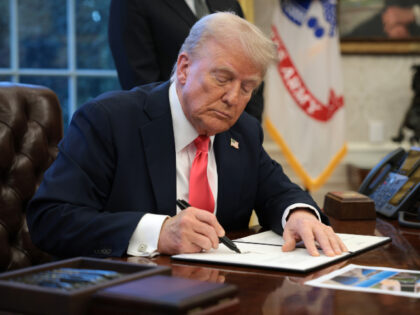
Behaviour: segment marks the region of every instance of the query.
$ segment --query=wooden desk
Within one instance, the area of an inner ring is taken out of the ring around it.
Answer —
[[[210,281],[224,281],[237,285],[239,289],[240,307],[238,314],[324,314],[396,314],[401,315],[420,314],[420,299],[401,297],[381,294],[365,293],[319,288],[302,285],[305,281],[315,278],[351,263],[362,265],[388,267],[420,270],[420,230],[399,227],[397,222],[378,218],[376,221],[340,221],[332,219],[332,224],[336,232],[388,236],[392,237],[392,242],[314,272],[305,274],[281,272],[269,270],[221,265],[202,264],[173,261],[167,256],[160,256],[151,260],[155,263],[172,267],[173,275]],[[245,233],[230,233],[231,238],[237,238],[245,235]],[[125,259],[131,262],[140,262],[141,258],[132,257]]]

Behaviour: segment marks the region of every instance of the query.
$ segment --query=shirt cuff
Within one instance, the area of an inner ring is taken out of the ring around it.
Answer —
[[[293,210],[297,208],[306,208],[312,210],[316,215],[319,221],[321,221],[321,218],[319,213],[316,208],[310,205],[302,203],[295,203],[286,208],[286,209],[282,217],[282,227],[284,228],[286,224],[286,220],[289,215],[291,210]]]
[[[127,254],[132,256],[153,257],[159,254],[157,251],[158,242],[160,233],[163,223],[168,217],[164,215],[159,215],[147,213],[142,217],[137,226],[129,241],[128,249],[127,250]]]

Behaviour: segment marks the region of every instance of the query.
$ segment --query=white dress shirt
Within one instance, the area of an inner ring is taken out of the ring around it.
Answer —
[[[194,1],[195,0],[185,0],[186,3],[194,14],[196,14],[195,6]]]
[[[184,115],[176,90],[175,83],[171,83],[169,90],[169,99],[174,133],[176,156],[176,193],[177,199],[189,200],[189,178],[191,166],[195,156],[196,148],[193,142],[198,135],[198,133]],[[134,256],[154,256],[158,254],[157,249],[161,227],[168,216],[147,213],[140,220],[129,242],[127,254]],[[215,215],[217,210],[218,177],[217,168],[213,146],[214,140],[214,135],[210,139],[210,146],[208,154],[208,166],[207,173],[210,187],[212,191],[215,202]],[[285,226],[287,216],[291,210],[302,207],[313,209],[320,220],[319,213],[311,205],[297,203],[290,206],[286,209],[282,219],[282,226]],[[181,210],[177,208],[177,213]]]
[[[174,133],[176,156],[176,193],[177,199],[189,200],[189,179],[191,166],[196,154],[196,148],[193,142],[198,136],[197,132],[185,116],[180,103],[176,90],[175,84],[172,83],[169,90],[169,99]],[[168,216],[165,215],[147,214],[143,215],[129,242],[127,253],[134,256],[147,256],[156,253],[160,231],[163,223]],[[217,207],[217,202],[218,182],[217,169],[213,147],[214,135],[210,139],[210,147],[208,153],[208,166],[207,173],[210,187],[212,191],[215,202],[215,207],[214,212],[216,215]],[[181,210],[177,208],[177,213]]]

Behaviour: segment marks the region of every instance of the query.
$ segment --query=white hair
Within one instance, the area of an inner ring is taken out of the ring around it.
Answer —
[[[253,63],[261,69],[262,76],[264,76],[269,64],[277,60],[277,53],[275,45],[270,39],[263,34],[261,30],[251,23],[231,12],[218,12],[206,16],[202,18],[193,25],[188,36],[185,40],[180,50],[179,54],[185,52],[193,57],[198,55],[200,51],[206,44],[210,40],[215,40],[224,43],[230,43],[237,40],[241,45],[245,54],[250,58]],[[172,74],[171,80],[174,82],[176,70],[176,62]]]

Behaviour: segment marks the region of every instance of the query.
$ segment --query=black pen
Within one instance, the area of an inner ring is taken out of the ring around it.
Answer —
[[[224,236],[223,237],[219,237],[219,242],[223,243],[226,246],[230,249],[238,253],[242,253],[240,251],[233,241],[231,241],[228,237]],[[176,203],[182,211],[183,210],[187,208],[192,206],[187,202],[186,201],[181,199],[177,199]]]

